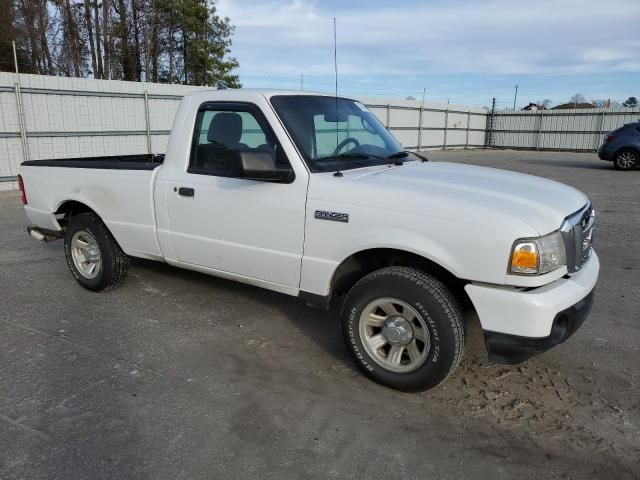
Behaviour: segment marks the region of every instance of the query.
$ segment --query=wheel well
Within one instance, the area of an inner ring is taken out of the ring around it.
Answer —
[[[434,276],[444,283],[456,297],[463,308],[471,307],[471,302],[464,288],[467,282],[458,278],[442,266],[422,256],[402,250],[382,248],[361,251],[352,255],[342,262],[334,274],[331,285],[331,296],[336,297],[344,295],[363,277],[376,270],[391,266],[397,266],[412,267]]]
[[[63,216],[57,220],[63,229],[68,223],[72,215],[77,215],[83,213],[93,213],[97,215],[95,211],[86,205],[80,202],[70,200],[62,203],[54,213],[58,217]]]
[[[118,241],[97,212],[85,204],[78,201],[70,200],[62,203],[54,213],[60,226],[62,227],[62,231],[64,232],[72,217],[80,214],[91,213],[95,215],[109,233],[116,243],[118,243]]]
[[[640,156],[640,151],[637,147],[627,145],[619,148],[616,150],[613,156],[613,160],[615,160],[619,154],[623,151],[628,150],[633,151],[635,154]]]

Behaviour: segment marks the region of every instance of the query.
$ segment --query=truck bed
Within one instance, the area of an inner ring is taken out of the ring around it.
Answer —
[[[87,206],[99,215],[125,252],[130,255],[156,259],[161,257],[155,234],[154,192],[154,177],[163,163],[164,155],[144,154],[26,161],[22,163],[20,170],[27,196],[26,212],[34,226],[50,230],[60,230],[55,214],[68,202],[78,202]]]
[[[55,159],[32,160],[23,162],[22,166],[40,166],[57,167],[80,168],[105,169],[132,170],[152,170],[163,164],[164,159],[164,155],[144,154],[138,154],[136,155],[126,155],[104,156]]]

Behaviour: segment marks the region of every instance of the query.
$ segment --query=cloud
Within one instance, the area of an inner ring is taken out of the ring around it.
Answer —
[[[332,16],[338,17],[338,54],[341,74],[364,76],[381,74],[416,75],[470,73],[490,75],[523,74],[569,74],[610,71],[640,72],[638,57],[640,31],[635,23],[627,20],[640,18],[640,0],[617,0],[606,3],[586,0],[551,1],[495,0],[487,2],[457,0],[453,1],[356,2],[297,0],[266,0],[259,2],[244,0],[220,0],[217,7],[236,27],[232,51],[241,63],[240,72],[261,72],[315,75],[330,75],[333,70],[333,45]]]

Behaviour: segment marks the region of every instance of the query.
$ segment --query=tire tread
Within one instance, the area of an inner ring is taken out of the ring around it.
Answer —
[[[371,273],[359,280],[349,292],[342,307],[345,308],[351,303],[349,299],[370,282],[389,276],[399,277],[409,281],[424,290],[438,302],[451,323],[454,341],[454,349],[453,360],[447,373],[437,384],[442,383],[453,373],[460,363],[463,357],[466,338],[466,328],[463,318],[461,307],[451,291],[443,282],[429,274],[416,268],[403,266],[391,266],[382,268]]]
[[[129,259],[100,218],[95,213],[82,213],[71,218],[67,230],[75,231],[73,225],[82,222],[92,230],[94,231],[98,241],[102,240],[106,249],[101,252],[103,262],[110,261],[110,269],[111,275],[105,277],[101,283],[95,288],[85,287],[97,291],[105,291],[117,288],[124,282],[129,268]],[[66,258],[68,266],[78,281],[80,281],[74,267],[72,259],[65,247]],[[106,270],[103,263],[103,271],[107,271]]]

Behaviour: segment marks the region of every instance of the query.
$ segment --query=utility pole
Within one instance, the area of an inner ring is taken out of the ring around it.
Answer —
[[[300,76],[300,89],[303,90],[304,90],[304,86],[303,82],[304,80],[304,76],[302,73]]]
[[[516,83],[515,88],[514,101],[513,106],[513,110],[517,109],[516,108],[516,105],[518,89],[518,85]]]
[[[426,88],[423,88],[422,103],[422,107],[424,107],[425,98],[426,92]]]

